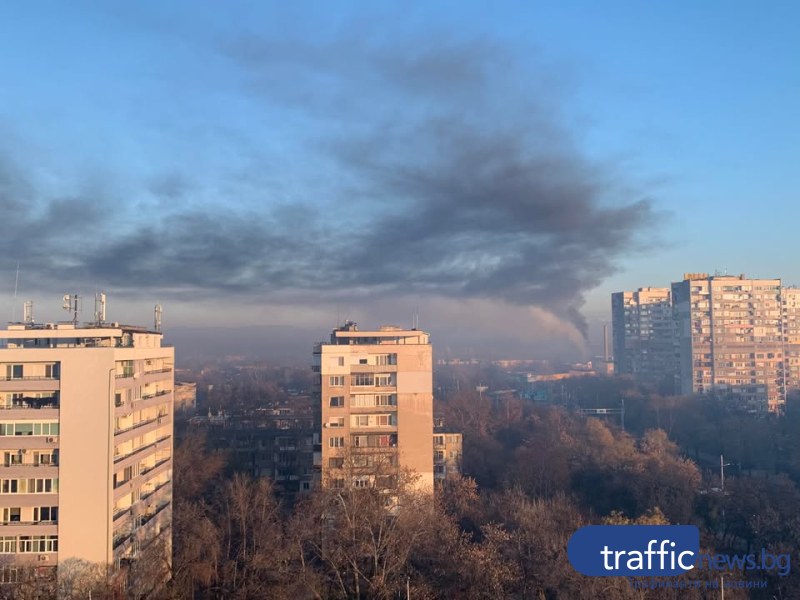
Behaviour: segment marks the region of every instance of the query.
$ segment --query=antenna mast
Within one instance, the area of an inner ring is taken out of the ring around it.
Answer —
[[[161,304],[156,304],[154,308],[154,329],[157,333],[162,331],[162,318],[163,310]]]
[[[23,309],[23,321],[27,324],[34,324],[33,308],[34,302],[31,300],[24,302]]]
[[[80,302],[81,298],[76,294],[73,295],[67,294],[63,296],[63,309],[69,312],[73,313],[73,324],[78,325],[78,316],[81,310],[80,306]]]
[[[95,321],[97,325],[101,325],[105,322],[106,318],[106,301],[107,297],[104,292],[96,292],[95,297]]]
[[[12,322],[15,322],[15,315],[17,299],[18,292],[19,270],[19,261],[16,267],[16,271],[14,293],[14,299],[12,305]]]

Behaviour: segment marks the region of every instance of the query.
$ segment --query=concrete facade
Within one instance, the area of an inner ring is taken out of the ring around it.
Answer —
[[[61,560],[74,559],[119,566],[122,560],[134,560],[140,551],[159,538],[168,554],[171,544],[174,349],[161,346],[162,334],[135,327],[102,324],[81,327],[64,323],[43,325],[15,324],[0,332],[0,450],[4,454],[0,470],[0,507],[3,513],[1,553],[8,563],[56,566]]]

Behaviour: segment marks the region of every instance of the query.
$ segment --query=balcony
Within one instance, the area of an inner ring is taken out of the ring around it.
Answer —
[[[3,376],[0,379],[0,392],[28,392],[51,391],[56,391],[60,389],[60,379],[56,377],[46,377],[42,376],[15,378],[10,378]]]
[[[133,459],[141,459],[148,450],[155,450],[163,448],[169,448],[171,439],[171,434],[165,435],[150,443],[132,450],[130,453],[122,456],[118,456],[114,458],[114,465],[117,470],[135,462]]]

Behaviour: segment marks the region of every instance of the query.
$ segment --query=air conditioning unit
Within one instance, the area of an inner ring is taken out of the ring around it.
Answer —
[[[56,443],[58,440],[58,438],[56,437],[47,437],[46,440],[47,443]]]
[[[55,329],[55,324],[53,323],[46,323],[45,325],[45,329],[51,329],[49,330]]]
[[[48,561],[49,559],[48,555],[44,554],[38,556],[38,560],[44,562]]]

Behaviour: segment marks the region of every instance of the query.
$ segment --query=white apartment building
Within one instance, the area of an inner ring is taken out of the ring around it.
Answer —
[[[332,332],[329,343],[316,344],[314,351],[314,369],[319,372],[319,420],[321,435],[321,455],[317,457],[322,485],[333,487],[364,487],[391,488],[399,475],[406,472],[415,474],[415,488],[433,492],[433,476],[432,351],[428,334],[422,331],[387,327],[369,331],[359,331],[355,323],[348,323]]]
[[[174,349],[162,346],[162,333],[118,324],[76,325],[72,323],[37,324],[12,324],[0,332],[0,470],[0,508],[3,517],[0,532],[0,558],[7,569],[19,565],[53,568],[68,558],[116,566],[133,561],[147,548],[161,548],[169,562],[171,543]]]

